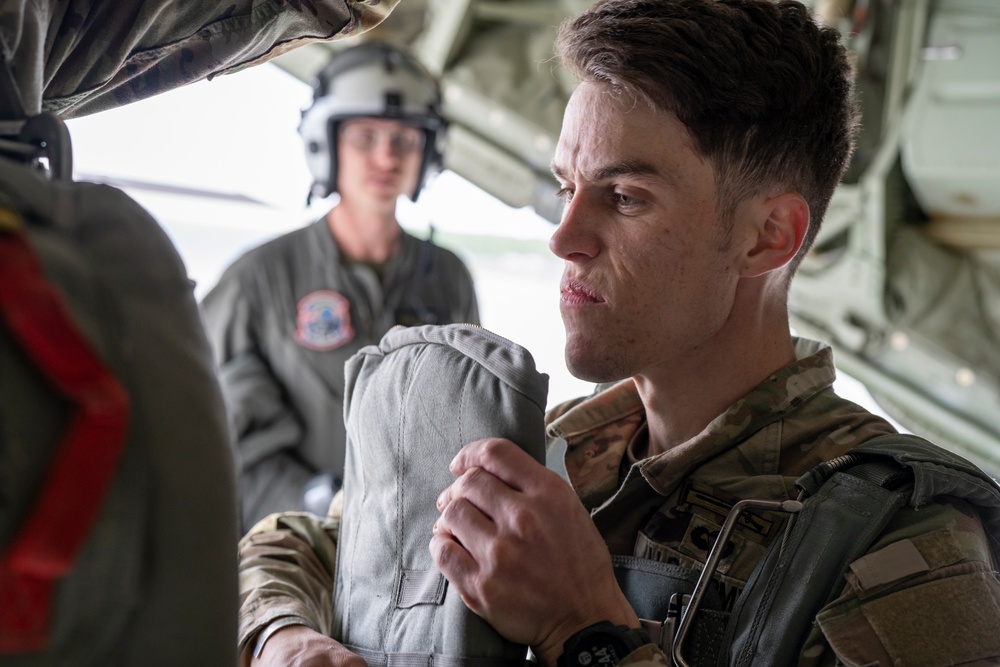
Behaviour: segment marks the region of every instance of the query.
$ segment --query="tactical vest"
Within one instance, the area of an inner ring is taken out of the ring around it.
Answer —
[[[436,496],[454,481],[448,465],[462,446],[481,437],[505,437],[519,444],[538,461],[544,460],[544,415],[548,377],[536,371],[531,355],[524,349],[482,328],[458,324],[391,329],[377,346],[366,346],[346,363],[345,414],[347,437],[343,516],[337,550],[333,636],[372,665],[473,665],[480,667],[523,665],[528,648],[505,640],[482,619],[469,610],[434,565],[428,547],[437,513]]]
[[[679,666],[714,667],[718,665],[780,667],[795,664],[818,612],[841,592],[847,567],[869,549],[898,510],[907,505],[918,508],[936,499],[963,499],[978,509],[995,558],[1000,555],[1000,489],[992,478],[969,462],[916,436],[895,434],[878,437],[836,459],[822,463],[797,480],[803,502],[776,503],[794,511],[796,515],[783,539],[776,539],[752,574],[731,613],[724,610],[715,588],[707,585],[711,578],[714,553],[726,542],[725,525],[702,571],[630,557],[613,557],[619,584],[651,636]],[[691,599],[699,599],[695,609],[690,603]]]

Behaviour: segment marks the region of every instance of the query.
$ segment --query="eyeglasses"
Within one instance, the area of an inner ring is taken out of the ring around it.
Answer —
[[[365,152],[374,150],[381,142],[383,137],[388,141],[390,151],[395,155],[400,156],[423,150],[425,136],[423,130],[416,127],[403,125],[391,128],[385,128],[359,124],[345,123],[340,130],[340,138],[353,148]]]

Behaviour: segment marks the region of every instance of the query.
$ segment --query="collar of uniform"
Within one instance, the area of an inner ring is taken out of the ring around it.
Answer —
[[[700,434],[662,454],[647,459],[640,464],[643,476],[659,493],[666,494],[695,467],[748,438],[768,424],[777,421],[832,384],[835,378],[831,349],[825,344],[805,339],[794,339],[796,360],[770,376],[707,425]],[[645,422],[645,413],[634,382],[626,380],[578,403],[552,422],[548,428],[549,435],[564,439],[567,445],[565,458],[566,470],[572,484],[582,496],[605,493],[618,483],[619,469],[628,444]]]
[[[779,421],[810,399],[831,386],[835,378],[831,349],[825,344],[804,339],[794,339],[796,360],[771,375],[713,420],[695,437],[641,463],[642,474],[657,491],[665,495],[670,493],[692,470],[736,445],[749,439],[770,424]]]
[[[597,393],[566,409],[562,406],[553,409],[552,413],[565,412],[551,422],[547,430],[549,437],[564,439],[567,446],[564,462],[567,477],[586,506],[595,505],[617,489],[619,467],[629,443],[645,420],[643,405],[632,380],[627,379]]]
[[[575,445],[576,437],[607,426],[627,417],[645,411],[634,383],[631,379],[625,379],[577,402],[553,420],[547,425],[548,436],[565,439],[570,447]],[[550,413],[558,413],[561,407],[556,407]]]
[[[425,241],[408,233],[405,229],[400,229],[399,245],[397,251],[389,257],[385,268],[388,285],[398,282],[405,276],[408,290],[410,279],[418,280],[424,278],[428,267],[424,268],[420,265],[424,258],[424,251],[422,247]]]
[[[389,256],[385,264],[386,276],[391,279],[397,275],[414,275],[417,269],[416,264],[420,258],[420,245],[424,242],[403,229],[400,234],[398,251]],[[327,214],[309,225],[311,235],[314,241],[312,245],[316,261],[324,265],[341,258],[342,254],[330,228]]]
[[[309,233],[312,238],[311,249],[313,258],[317,263],[326,264],[331,262],[331,260],[339,260],[340,256],[340,251],[328,223],[327,216],[323,216],[318,220],[309,225]]]

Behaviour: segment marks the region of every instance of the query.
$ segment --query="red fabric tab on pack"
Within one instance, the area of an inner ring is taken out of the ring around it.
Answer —
[[[124,446],[130,405],[126,391],[91,348],[75,324],[62,297],[44,275],[40,264],[23,230],[0,230],[0,318],[22,351],[48,381],[71,405],[72,416],[60,443],[56,447],[37,500],[0,559],[0,654],[42,650],[47,642],[56,580],[71,570],[79,550],[90,531],[113,477]]]

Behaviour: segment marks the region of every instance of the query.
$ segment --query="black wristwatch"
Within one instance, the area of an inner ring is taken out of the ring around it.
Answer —
[[[563,652],[557,661],[557,667],[612,667],[616,665],[634,650],[651,643],[644,630],[625,626],[616,626],[609,622],[600,622],[578,632],[565,642]]]

